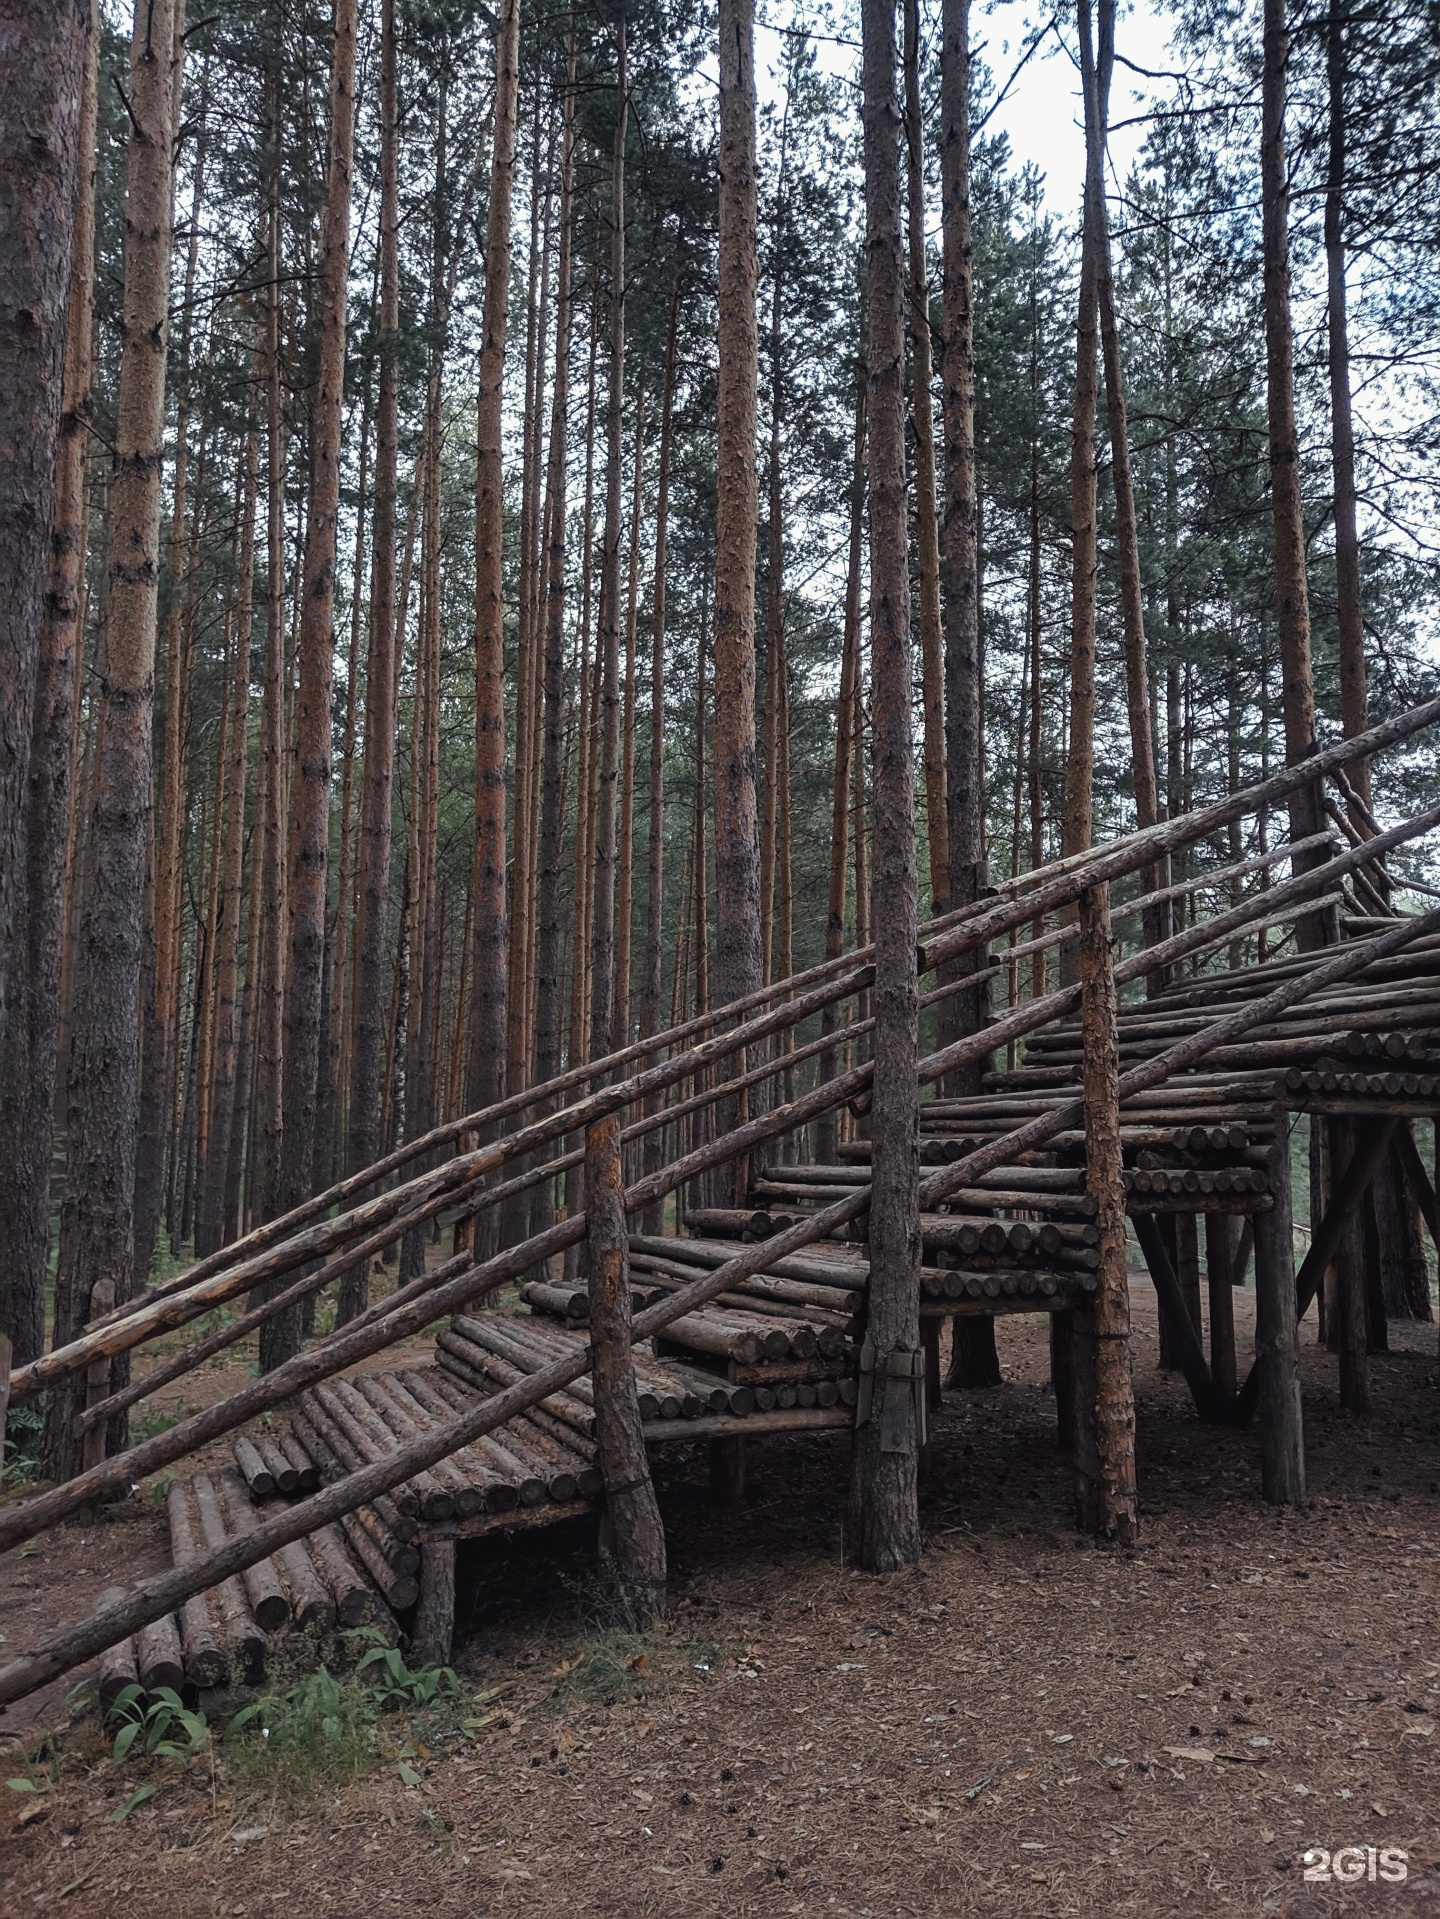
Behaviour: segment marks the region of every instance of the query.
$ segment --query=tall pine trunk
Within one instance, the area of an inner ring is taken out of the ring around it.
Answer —
[[[24,903],[26,787],[32,743],[32,716],[45,596],[50,581],[57,447],[64,388],[67,311],[80,165],[81,103],[91,8],[87,0],[38,7],[12,0],[0,12],[0,92],[7,106],[0,127],[0,275],[4,282],[8,340],[0,371],[0,441],[6,452],[0,475],[0,1036],[9,1024],[9,972],[18,947]]]
[[[623,414],[625,327],[625,145],[628,120],[627,28],[623,16],[618,27],[617,107],[612,160],[609,220],[610,229],[609,348],[606,418],[606,487],[602,553],[597,680],[599,711],[599,745],[593,839],[589,1056],[596,1059],[611,1051],[614,999],[617,826],[621,707],[619,664],[621,623],[620,552],[623,517]]]
[[[189,471],[191,316],[194,307],[205,169],[204,105],[195,157],[181,313],[169,550],[168,602],[164,656],[164,718],[160,815],[154,879],[153,960],[146,973],[134,1225],[135,1285],[143,1286],[150,1269],[158,1230],[169,1154],[179,1148],[173,1134],[170,1094],[176,1065],[182,965],[182,855],[188,807],[187,733],[190,684],[187,607],[191,570],[186,566]]]
[[[914,434],[915,520],[919,598],[925,786],[930,887],[933,913],[942,915],[948,908],[950,889],[946,772],[944,676],[940,595],[940,566],[932,393],[932,346],[925,236],[924,131],[920,89],[920,35],[919,0],[904,0],[904,43],[909,333],[912,371],[911,414]]]
[[[1265,0],[1262,87],[1263,306],[1266,349],[1268,448],[1271,483],[1277,627],[1281,670],[1281,700],[1287,764],[1307,758],[1315,748],[1315,708],[1305,540],[1294,388],[1294,342],[1291,312],[1288,231],[1289,193],[1285,135],[1286,71],[1290,51],[1285,0]],[[1323,822],[1322,799],[1317,787],[1300,787],[1289,799],[1291,837],[1297,839],[1316,833]],[[1327,942],[1329,913],[1297,921],[1295,936],[1298,949],[1308,951]],[[1299,871],[1325,860],[1323,847],[1293,862]]]
[[[572,322],[573,199],[575,154],[574,101],[575,52],[573,32],[568,50],[567,81],[563,112],[554,364],[547,480],[548,543],[544,605],[543,716],[535,976],[535,1076],[541,1085],[557,1075],[560,1056],[560,884],[564,814],[565,684],[565,639],[569,386]],[[549,1223],[549,1186],[541,1188],[532,1230],[539,1230]]]
[[[20,539],[0,541],[0,575],[6,611],[0,615],[0,680],[5,692],[0,738],[8,810],[11,774],[28,748],[28,778],[17,790],[29,808],[22,837],[9,820],[0,832],[0,868],[18,880],[14,890],[0,877],[0,1165],[0,1242],[8,1249],[0,1276],[0,1334],[10,1339],[14,1364],[27,1364],[43,1349],[51,1148],[60,1001],[67,843],[70,839],[72,748],[81,653],[92,357],[98,44],[88,4],[34,15],[34,25],[49,41],[50,87],[35,90],[27,68],[28,99],[41,127],[46,160],[24,185],[47,202],[39,225],[10,228],[22,245],[26,231],[43,237],[47,250],[66,246],[74,191],[70,257],[29,261],[43,281],[29,353],[10,365],[32,384],[0,395],[0,436],[14,460],[2,484],[31,489],[31,520],[8,502],[4,519]],[[0,32],[0,83],[19,101],[10,60],[30,39],[13,18]],[[46,512],[46,444],[55,449],[48,550],[34,550]],[[22,692],[33,625],[39,627],[31,703]],[[16,403],[39,409],[23,429],[5,416]],[[18,291],[16,261],[1,253],[8,287]],[[77,124],[71,124],[72,91],[84,62]],[[68,308],[57,384],[54,358],[66,308],[68,266]],[[26,738],[10,731],[29,723]],[[39,599],[48,562],[48,587]]]
[[[1342,728],[1347,738],[1365,731],[1369,722],[1356,503],[1355,455],[1352,413],[1344,204],[1346,185],[1346,64],[1345,23],[1332,0],[1327,23],[1328,150],[1324,229],[1327,270],[1327,337],[1332,426],[1332,472],[1339,660]],[[1369,762],[1360,760],[1350,770],[1350,778],[1367,804],[1370,798]]]
[[[476,794],[474,865],[472,883],[472,996],[469,1104],[473,1110],[494,1102],[503,1092],[506,1012],[506,826],[503,571],[502,420],[511,247],[510,240],[518,97],[520,15],[519,0],[501,0],[496,41],[496,78],[478,400],[475,529]],[[493,1209],[480,1217],[487,1232],[493,1233]]]
[[[875,925],[875,1007],[868,1335],[862,1365],[871,1372],[869,1418],[856,1428],[852,1530],[857,1560],[870,1571],[893,1571],[918,1559],[921,1547],[917,1495],[918,1452],[923,1440],[923,1368],[919,1332],[917,893],[911,705],[912,671],[905,474],[904,287],[900,198],[900,112],[897,98],[893,0],[861,0],[868,321],[867,407],[875,859],[876,894],[885,901]]]
[[[984,819],[978,508],[974,432],[973,220],[971,211],[969,0],[945,0],[942,15],[941,78],[941,159],[943,266],[943,329],[942,390],[945,466],[945,517],[940,579],[944,624],[946,723],[946,789],[950,909],[972,904],[983,881]],[[983,988],[969,988],[949,1000],[945,1028],[956,1035],[976,1031],[983,1022],[987,1003]],[[978,1092],[979,1061],[973,1070],[953,1075],[953,1092]],[[958,962],[962,971],[978,970],[979,952]]]
[[[319,1083],[330,811],[335,586],[344,386],[357,20],[356,0],[335,0],[328,149],[319,259],[319,368],[312,413],[310,497],[305,541],[294,773],[291,795],[290,899],[284,1071],[285,1203],[292,1207],[309,1196],[312,1183]],[[267,1324],[267,1354],[277,1363],[299,1335],[288,1312]]]
[[[175,7],[166,0],[137,11],[130,76],[123,346],[116,422],[115,497],[111,530],[106,674],[100,695],[100,733],[90,834],[90,882],[82,919],[68,1105],[68,1166],[56,1286],[55,1343],[68,1341],[95,1307],[129,1298],[133,1273],[133,1206],[138,1097],[137,1034],[149,812],[171,230],[171,196],[179,40]],[[51,1477],[69,1477],[78,1463],[78,1444],[70,1428],[75,1393],[62,1387],[51,1400],[46,1460]]]
[[[837,696],[825,944],[826,960],[838,959],[844,951],[854,719],[859,679],[861,569],[863,559],[866,390],[863,376],[857,382],[853,448],[848,562],[843,614],[841,677]],[[820,1116],[815,1125],[815,1152],[818,1163],[831,1163],[838,1157],[839,1117],[833,1112]],[[818,1077],[821,1082],[835,1076],[838,1056],[829,1048],[819,1056]],[[838,1008],[828,1004],[821,1012],[821,1034],[829,1035],[838,1029]]]
[[[229,763],[224,786],[227,810],[217,926],[213,1087],[209,1139],[196,1239],[196,1253],[203,1257],[223,1245],[231,1154],[239,1151],[240,1141],[233,1136],[232,1124],[236,1079],[237,995],[245,836],[249,709],[259,443],[258,428],[252,418],[246,435],[242,476],[235,657],[229,723]]]
[[[384,1038],[382,1022],[388,922],[396,688],[396,608],[399,276],[398,251],[398,58],[395,0],[384,0],[381,33],[380,110],[380,257],[379,370],[376,418],[376,451],[355,943],[356,962],[351,1045],[352,1070],[346,1164],[351,1174],[379,1157]],[[352,1273],[342,1281],[337,1318],[343,1323],[364,1307],[365,1275]]]
[[[758,367],[754,29],[753,0],[719,0],[720,168],[718,287],[718,440],[714,638],[714,741],[716,929],[716,988],[720,1004],[757,991],[762,979],[760,876],[756,783],[755,667],[755,590],[758,499],[756,432]]]

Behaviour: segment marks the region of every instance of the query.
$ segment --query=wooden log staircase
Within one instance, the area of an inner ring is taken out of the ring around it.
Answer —
[[[710,1443],[712,1485],[736,1497],[751,1435],[850,1431],[870,1414],[874,1361],[867,1337],[869,949],[823,965],[441,1127],[160,1286],[97,1317],[79,1338],[9,1377],[12,1404],[80,1375],[106,1380],[110,1360],[257,1292],[268,1295],[118,1390],[90,1391],[80,1424],[98,1435],[112,1417],[420,1228],[449,1224],[451,1254],[228,1398],[0,1514],[1,1551],[229,1435],[235,1463],[176,1479],[169,1506],[173,1564],[0,1667],[0,1704],[103,1651],[108,1675],[179,1672],[198,1688],[257,1671],[276,1635],[357,1624],[412,1634],[429,1657],[449,1656],[457,1540],[601,1512],[621,1492],[607,1452],[616,1409],[632,1408],[644,1455],[687,1440]],[[1096,1328],[1129,1321],[1114,1236],[1127,1215],[1157,1289],[1165,1340],[1205,1419],[1259,1426],[1262,1490],[1277,1502],[1304,1497],[1296,1323],[1324,1281],[1350,1367],[1363,1366],[1365,1274],[1340,1255],[1377,1168],[1392,1155],[1404,1190],[1435,1233],[1436,1201],[1408,1125],[1440,1114],[1440,913],[1397,914],[1385,856],[1440,824],[1440,808],[1385,831],[1356,805],[1344,770],[1440,720],[1436,701],[1208,809],[1042,869],[922,930],[922,1039],[938,1019],[941,1042],[920,1049],[918,1330],[926,1360],[920,1398],[938,1396],[942,1322],[1038,1311],[1052,1316],[1058,1418],[1077,1465],[1077,1513],[1087,1522],[1086,1475],[1123,1473],[1096,1421]],[[1228,904],[1204,916],[1204,880],[1156,886],[1169,856],[1326,778],[1340,794],[1335,831],[1220,870]],[[562,1180],[588,1150],[612,1153],[616,1201],[633,1228],[619,1246],[625,1310],[597,1288],[597,1219],[556,1213]],[[1294,1272],[1289,1133],[1299,1112],[1331,1140],[1310,1253]],[[1305,927],[1324,936],[1263,965],[1206,970],[1259,926]],[[1117,959],[1109,929],[1184,900],[1189,923]],[[1230,1301],[1254,1259],[1257,1354],[1242,1380]],[[978,965],[993,1011],[981,1033],[950,1034],[946,1003],[974,986]],[[1080,937],[1087,982],[1044,991],[1040,957]],[[359,1368],[429,1330],[434,1353],[378,1372]],[[529,1233],[482,1257],[484,1216],[529,1222]],[[954,1094],[955,1074],[979,1067],[981,1091]],[[1138,891],[1110,905],[1107,889],[1130,880]]]

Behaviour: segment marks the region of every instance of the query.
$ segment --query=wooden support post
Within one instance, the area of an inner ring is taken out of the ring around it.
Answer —
[[[1363,1198],[1363,1186],[1350,1212],[1342,1222],[1333,1262],[1337,1273],[1337,1309],[1335,1330],[1338,1342],[1340,1402],[1347,1409],[1362,1415],[1369,1412],[1368,1367],[1368,1337],[1362,1216],[1359,1203]],[[1329,1122],[1332,1191],[1340,1192],[1359,1145],[1352,1122],[1336,1119]]]
[[[743,1505],[745,1496],[746,1458],[746,1441],[744,1436],[711,1439],[709,1443],[709,1479],[711,1500],[723,1509],[734,1509]]]
[[[947,1383],[954,1389],[986,1388],[999,1385],[1002,1378],[995,1339],[994,1319],[989,1315],[956,1318],[953,1322],[952,1354]]]
[[[1244,1288],[1247,1274],[1254,1250],[1254,1222],[1252,1216],[1246,1215],[1242,1221],[1238,1238],[1238,1246],[1231,1261],[1231,1281],[1234,1288]]]
[[[1162,1371],[1173,1371],[1181,1368],[1180,1354],[1183,1342],[1183,1329],[1177,1316],[1179,1309],[1170,1293],[1162,1291],[1157,1283],[1157,1318],[1159,1342],[1159,1366]],[[1171,1273],[1178,1275],[1179,1259],[1177,1230],[1179,1215],[1163,1214],[1154,1217],[1152,1222]],[[1155,1262],[1151,1260],[1152,1274]]]
[[[1075,1387],[1072,1345],[1073,1341],[1072,1314],[1067,1311],[1050,1314],[1050,1346],[1051,1380],[1056,1402],[1056,1443],[1062,1451],[1072,1451],[1075,1440]]]
[[[454,1221],[452,1251],[455,1254],[475,1249],[476,1217],[474,1213],[463,1213]],[[456,1153],[463,1155],[478,1150],[479,1136],[474,1131],[461,1134]]]
[[[606,1517],[601,1536],[622,1590],[641,1623],[665,1612],[667,1571],[665,1538],[644,1444],[631,1355],[631,1307],[619,1116],[611,1114],[588,1127],[585,1138],[585,1176],[590,1324],[597,1451],[606,1491]]]
[[[85,1404],[87,1408],[97,1404],[108,1396],[110,1386],[111,1360],[101,1355],[91,1362],[85,1373]],[[82,1470],[88,1471],[106,1458],[106,1425],[98,1422],[83,1431],[82,1450]],[[92,1285],[90,1297],[90,1319],[95,1320],[109,1312],[114,1304],[114,1283],[109,1280],[101,1280]]]
[[[1097,1205],[1099,1266],[1090,1317],[1094,1348],[1093,1415],[1095,1459],[1088,1460],[1076,1446],[1077,1520],[1080,1526],[1131,1543],[1138,1537],[1134,1410],[1126,1249],[1126,1222],[1118,1096],[1119,1062],[1117,1011],[1107,885],[1088,889],[1080,898],[1080,958],[1082,993],[1083,1097],[1087,1155],[1087,1186]],[[1085,1382],[1077,1380],[1078,1391],[1085,1394]]]
[[[921,1338],[924,1355],[927,1408],[932,1416],[939,1412],[942,1391],[941,1348],[941,1318],[935,1316],[921,1319]],[[951,1325],[958,1328],[960,1321],[952,1320]]]
[[[1255,1215],[1256,1320],[1255,1338],[1263,1494],[1273,1504],[1303,1504],[1305,1497],[1304,1443],[1298,1366],[1299,1346],[1289,1164],[1283,1155],[1272,1181],[1275,1202],[1270,1210]]]
[[[1065,1369],[1069,1388],[1064,1411],[1063,1444],[1072,1456],[1076,1494],[1077,1527],[1084,1531],[1102,1531],[1096,1520],[1097,1501],[1094,1489],[1103,1484],[1103,1465],[1098,1444],[1097,1395],[1097,1342],[1093,1312],[1086,1306],[1055,1317],[1057,1336],[1066,1348]]]
[[[452,1532],[432,1526],[425,1528],[420,1547],[419,1594],[415,1635],[415,1650],[418,1657],[429,1665],[449,1665],[453,1655],[456,1589],[456,1543]]]
[[[1235,1223],[1230,1216],[1211,1212],[1205,1216],[1211,1375],[1216,1392],[1227,1400],[1233,1398],[1237,1387],[1232,1268],[1232,1249],[1235,1237]]]
[[[1177,1259],[1176,1272],[1188,1317],[1196,1334],[1203,1337],[1198,1220],[1194,1213],[1182,1213],[1175,1216],[1175,1230]]]

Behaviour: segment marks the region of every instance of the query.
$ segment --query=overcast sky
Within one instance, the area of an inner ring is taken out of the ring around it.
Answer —
[[[1007,133],[1017,162],[1033,162],[1045,173],[1047,199],[1058,218],[1078,213],[1083,165],[1083,138],[1077,69],[1053,30],[1023,67],[986,129]],[[1005,0],[992,8],[973,7],[972,43],[994,75],[996,87],[1005,85],[1046,10],[1029,0]],[[1117,53],[1151,72],[1172,67],[1168,17],[1161,0],[1139,0],[1121,13],[1116,32]],[[1146,82],[1117,63],[1112,87],[1110,152],[1113,173],[1125,174],[1144,139],[1145,128],[1123,126],[1162,83]],[[780,91],[768,69],[779,65],[781,34],[761,24],[757,34],[757,63],[761,96]],[[819,62],[828,69],[852,77],[858,68],[858,47],[817,40]],[[931,37],[937,28],[938,0],[922,0],[922,30]],[[764,11],[776,22],[805,17],[802,7],[792,17],[783,0],[772,0]]]

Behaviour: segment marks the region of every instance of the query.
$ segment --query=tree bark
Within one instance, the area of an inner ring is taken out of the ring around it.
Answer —
[[[631,995],[634,858],[634,799],[636,691],[636,648],[638,628],[639,561],[643,514],[645,395],[637,397],[624,641],[624,665],[620,768],[620,800],[617,869],[615,981],[611,1047],[619,1049],[629,1043],[631,1032]]]
[[[569,385],[572,327],[572,282],[576,56],[573,31],[570,36],[563,114],[554,363],[547,482],[548,539],[543,680],[543,738],[536,950],[535,1069],[537,1083],[544,1084],[558,1072],[560,1057],[560,887],[564,817],[565,677],[565,639]],[[548,1212],[533,1219],[537,1231],[548,1223]],[[548,1207],[548,1187],[540,1189]]]
[[[1103,178],[1098,164],[1086,164],[1070,459],[1072,549],[1069,742],[1066,767],[1062,857],[1090,848],[1093,837],[1093,780],[1095,693],[1097,572],[1097,478],[1095,437],[1098,391],[1097,343],[1100,265],[1100,222],[1103,212]],[[1073,944],[1060,949],[1061,983],[1073,983],[1078,976],[1079,950]],[[1091,86],[1102,97],[1108,96],[1109,66],[1103,55]],[[1090,31],[1088,0],[1081,0],[1082,33]]]
[[[352,1174],[379,1157],[381,1084],[384,1041],[382,1020],[389,906],[396,684],[396,589],[399,302],[398,59],[395,0],[384,0],[381,27],[380,104],[380,252],[379,357],[370,595],[355,942],[356,961],[347,1170]],[[337,1320],[342,1324],[364,1308],[364,1275],[342,1282]]]
[[[602,1540],[624,1597],[641,1625],[665,1612],[667,1571],[665,1540],[642,1433],[631,1348],[631,1302],[619,1115],[611,1115],[586,1130],[585,1173],[589,1313],[597,1456],[605,1484],[606,1512]]]
[[[243,463],[234,672],[229,721],[229,764],[225,779],[227,811],[217,927],[213,1096],[205,1176],[195,1250],[203,1258],[223,1245],[230,1155],[241,1143],[231,1135],[236,1083],[236,1025],[248,757],[248,720],[251,659],[259,441],[258,428],[252,416],[247,430]]]
[[[188,809],[187,743],[191,678],[187,528],[189,477],[191,316],[194,306],[205,168],[204,103],[195,157],[176,376],[177,400],[169,537],[168,601],[164,661],[163,745],[159,827],[154,848],[152,960],[146,971],[143,1013],[134,1220],[135,1287],[143,1287],[150,1270],[160,1221],[168,1158],[179,1150],[169,1106],[178,1045],[182,952],[182,853]],[[198,528],[199,500],[193,513]]]
[[[1085,105],[1088,185],[1097,229],[1097,295],[1115,503],[1127,708],[1131,746],[1131,774],[1137,828],[1152,826],[1160,816],[1150,706],[1140,553],[1125,392],[1115,300],[1110,234],[1104,194],[1104,171],[1108,134],[1108,97],[1114,45],[1114,0],[1100,0],[1098,57],[1091,39],[1088,3],[1079,8],[1080,46]],[[1164,937],[1165,926],[1157,908],[1149,910],[1145,920],[1145,943],[1154,944]],[[1143,891],[1157,890],[1161,883],[1157,868],[1142,875]]]
[[[1135,1421],[1130,1344],[1130,1308],[1126,1270],[1126,1229],[1118,1096],[1119,1060],[1116,989],[1112,957],[1107,885],[1086,891],[1080,898],[1084,1117],[1087,1151],[1087,1187],[1096,1200],[1100,1263],[1090,1313],[1094,1343],[1093,1440],[1097,1474],[1089,1480],[1080,1465],[1087,1449],[1077,1449],[1077,1508],[1080,1527],[1132,1544],[1139,1535],[1135,1465]]]
[[[943,0],[941,54],[941,153],[943,261],[943,321],[942,392],[945,474],[945,515],[941,575],[945,653],[947,831],[949,868],[947,910],[974,903],[984,879],[983,696],[980,621],[979,510],[974,441],[973,236],[971,201],[969,0]],[[973,987],[947,1002],[946,1029],[952,1036],[979,1031],[989,1007],[986,989]],[[979,1091],[979,1064],[959,1076],[950,1090],[960,1095]],[[980,954],[961,961],[961,970],[979,970]]]
[[[853,452],[849,549],[843,619],[841,678],[837,697],[825,949],[826,960],[837,959],[844,952],[850,800],[856,697],[859,678],[860,602],[864,525],[865,383],[863,377],[857,381]],[[831,1111],[817,1119],[814,1153],[819,1163],[831,1163],[838,1158],[838,1116]],[[827,1049],[818,1061],[818,1082],[833,1078],[837,1068],[837,1054]],[[839,1010],[829,1006],[822,1011],[822,1033],[836,1031]]]
[[[647,806],[647,879],[642,1030],[647,1035],[661,1030],[664,956],[665,658],[669,501],[678,324],[681,284],[678,269],[671,295],[664,364],[656,496],[655,556],[652,591],[650,659],[650,703]],[[658,1128],[645,1139],[644,1158],[645,1172],[654,1173],[663,1162],[665,1131]],[[658,1209],[645,1217],[644,1230],[660,1232],[664,1218]]]
[[[17,164],[19,153],[0,148],[0,205],[16,251],[69,246],[68,258],[17,258],[9,246],[0,255],[9,296],[44,295],[28,310],[38,323],[0,374],[0,441],[8,450],[2,513],[9,532],[0,543],[0,688],[0,873],[25,877],[13,890],[0,875],[0,1241],[8,1250],[0,1278],[0,1337],[9,1337],[13,1363],[26,1364],[42,1350],[67,845],[70,836],[72,745],[80,655],[86,543],[86,479],[91,400],[98,44],[88,3],[21,21],[22,7],[0,13],[0,84],[9,99],[30,103],[13,132],[42,130],[28,180]],[[11,817],[12,781],[26,748],[30,764],[12,793],[26,817]],[[30,701],[23,694],[34,622],[38,630]],[[48,438],[55,451],[52,480],[40,469]],[[33,542],[47,517],[48,553],[37,556]],[[42,57],[50,68],[39,88],[31,62]],[[58,394],[54,361],[65,312]],[[78,80],[78,124],[70,124]],[[39,583],[48,560],[48,589]],[[53,483],[53,509],[43,496]],[[23,83],[14,64],[25,60]]]
[[[502,415],[511,255],[511,223],[518,97],[520,18],[519,0],[501,0],[496,37],[496,85],[485,264],[485,286],[477,411],[477,455],[475,519],[476,835],[471,899],[473,980],[469,1103],[474,1109],[499,1098],[503,1082],[506,1018],[506,838],[503,571]]]
[[[621,708],[619,656],[621,623],[620,552],[623,517],[623,422],[625,323],[625,145],[628,122],[627,30],[623,16],[618,24],[617,97],[609,206],[610,260],[605,519],[603,528],[597,682],[599,709],[599,741],[594,826],[589,1053],[595,1059],[611,1051],[614,998],[617,824]]]
[[[100,737],[92,818],[90,887],[81,923],[76,1009],[69,1080],[67,1178],[56,1285],[55,1339],[63,1344],[88,1316],[92,1289],[109,1287],[116,1303],[131,1297],[142,915],[148,835],[170,254],[177,20],[170,0],[157,0],[138,15],[132,44],[122,355],[116,426],[115,497],[111,534],[106,674],[101,690]],[[80,1460],[70,1426],[75,1395],[64,1389],[53,1397],[47,1434],[47,1465],[52,1477],[70,1477]]]
[[[1368,728],[1368,701],[1356,502],[1355,456],[1351,396],[1344,200],[1346,185],[1346,104],[1347,58],[1344,20],[1333,1],[1327,19],[1328,156],[1324,219],[1324,236],[1327,266],[1327,336],[1332,425],[1332,472],[1341,716],[1344,735],[1350,738]],[[1368,761],[1354,764],[1349,777],[1367,806],[1371,798]]]
[[[279,97],[272,100],[272,141],[268,245],[269,277],[266,300],[267,595],[260,743],[263,833],[259,866],[262,895],[259,950],[248,953],[247,968],[256,974],[254,1123],[252,1127],[246,1200],[253,1217],[273,1217],[282,1212],[284,992],[286,877],[284,853],[285,661],[285,503],[286,449],[282,399],[281,330],[281,219],[279,203]],[[272,84],[278,96],[279,77],[272,75]]]
[[[886,907],[876,923],[868,1351],[872,1380],[870,1417],[856,1432],[853,1534],[857,1560],[871,1571],[893,1571],[919,1558],[921,1548],[917,1501],[917,1455],[924,1442],[924,1375],[919,1330],[917,895],[911,715],[911,655],[904,438],[904,287],[900,208],[900,114],[896,91],[893,0],[862,0],[868,335],[867,413],[876,881]]]
[[[319,1080],[330,814],[335,585],[346,340],[347,292],[355,101],[357,0],[336,0],[330,87],[328,150],[319,260],[319,369],[312,410],[310,495],[303,564],[304,578],[300,629],[295,771],[291,792],[289,937],[284,1065],[285,1205],[293,1206],[309,1196],[312,1184]]]
[[[714,740],[716,911],[716,988],[720,1004],[756,991],[762,982],[759,848],[756,780],[755,661],[755,590],[758,501],[756,434],[758,368],[756,131],[753,0],[721,0],[719,15],[720,137],[716,545],[714,636]]]
[[[0,134],[0,265],[5,286],[0,316],[5,343],[0,359],[0,444],[4,449],[0,499],[0,832],[0,1036],[12,1014],[8,985],[25,905],[25,826],[37,666],[46,591],[51,579],[57,450],[66,366],[67,314],[80,168],[81,106],[91,7],[83,0],[35,8],[25,0],[7,0],[0,12],[0,87],[8,107]]]
[[[920,88],[920,28],[918,0],[904,0],[904,44],[909,324],[911,347],[911,413],[914,436],[914,482],[928,852],[932,911],[937,917],[947,910],[950,894],[949,847],[946,787],[945,697],[940,598],[940,565],[932,392],[933,375],[929,288],[925,238],[924,130]]]
[[[1290,51],[1285,0],[1265,0],[1262,85],[1263,300],[1267,379],[1268,452],[1271,481],[1277,626],[1281,669],[1282,711],[1287,763],[1300,762],[1315,750],[1315,707],[1304,527],[1294,390],[1294,349],[1291,311],[1288,230],[1289,194],[1285,135],[1286,71]],[[1316,787],[1301,787],[1290,796],[1289,811],[1292,839],[1311,836],[1323,825],[1321,797]],[[1327,928],[1318,914],[1296,924],[1296,946],[1303,952],[1327,943]],[[1324,860],[1323,848],[1299,858],[1294,870],[1303,870]]]

